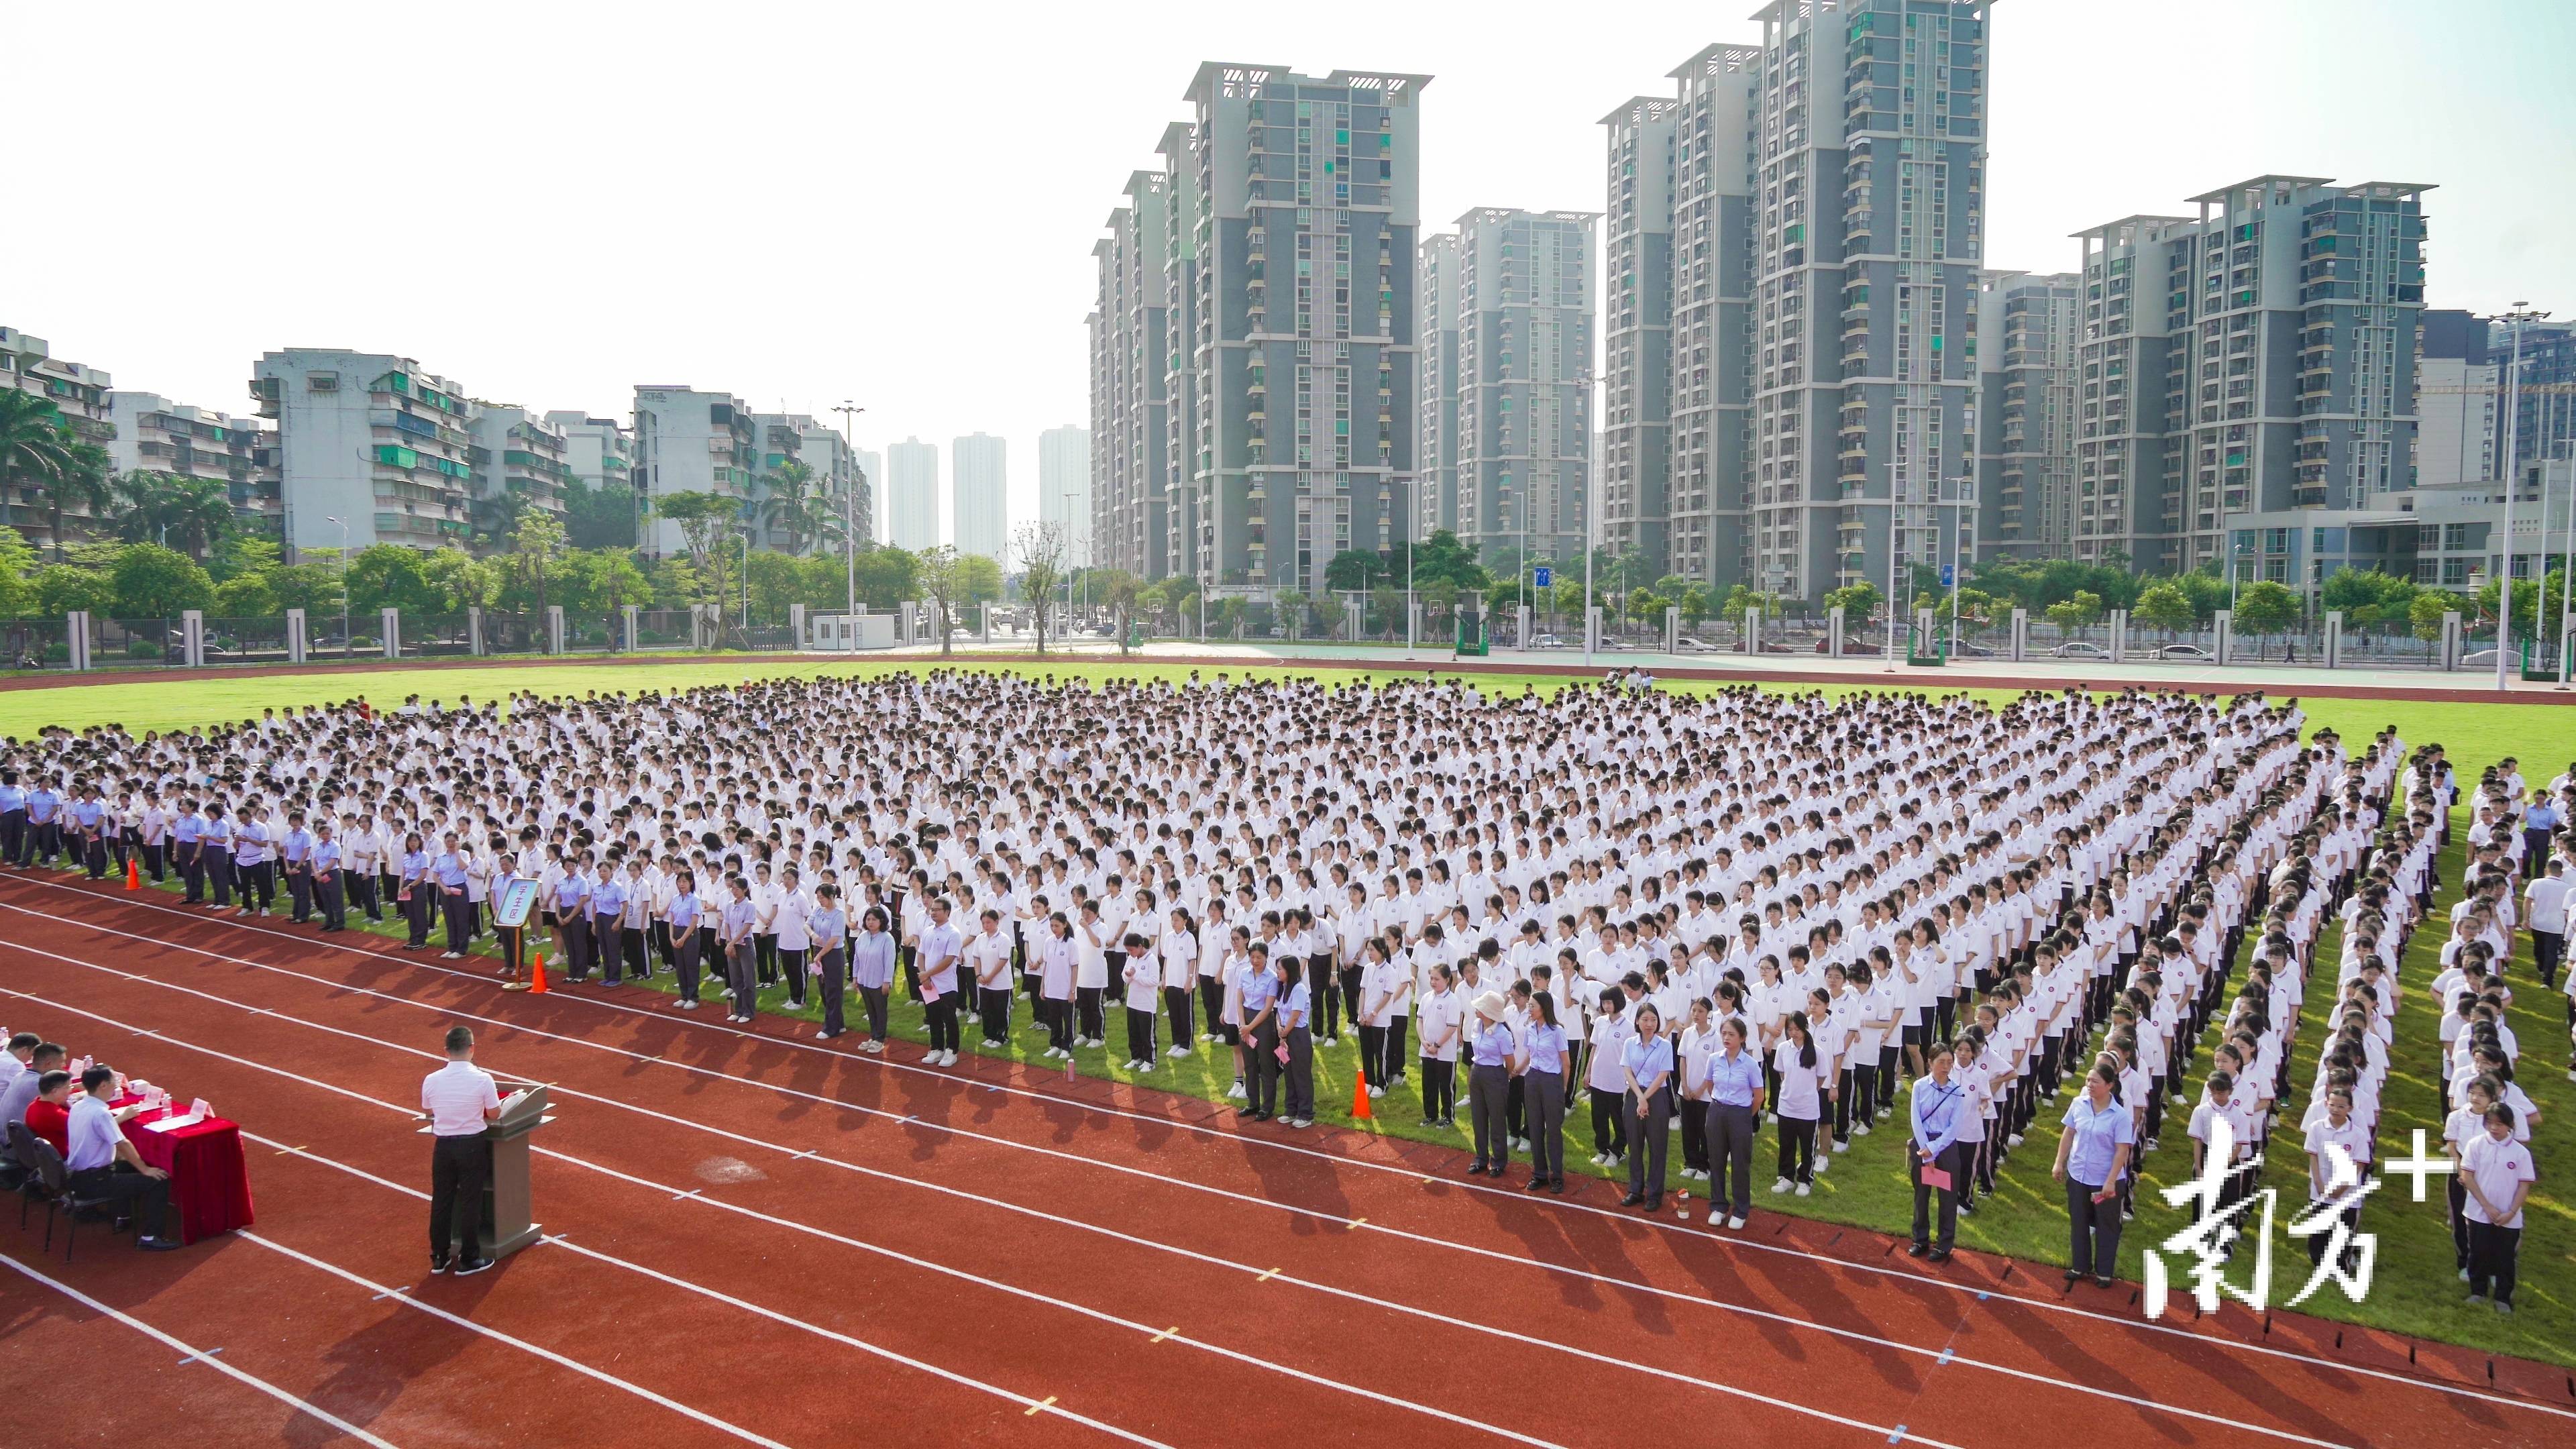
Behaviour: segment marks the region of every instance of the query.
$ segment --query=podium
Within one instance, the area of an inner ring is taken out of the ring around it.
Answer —
[[[538,1241],[542,1227],[531,1220],[532,1200],[529,1178],[529,1138],[537,1128],[555,1119],[547,1115],[548,1093],[544,1084],[520,1085],[503,1099],[499,1118],[484,1129],[487,1157],[481,1223],[486,1256],[496,1260]],[[426,1136],[432,1129],[426,1126],[418,1130]]]

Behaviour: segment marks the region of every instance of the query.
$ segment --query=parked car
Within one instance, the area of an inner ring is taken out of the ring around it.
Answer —
[[[1676,640],[1676,652],[1716,652],[1717,646],[1693,637],[1683,636]]]
[[[2050,650],[2052,657],[2095,659],[2108,659],[2108,651],[2100,646],[2084,640],[2064,642]]]
[[[2212,662],[2215,658],[2210,651],[2196,644],[2184,643],[2166,644],[2154,652],[2154,657],[2162,660],[2196,662]]]
[[[1553,633],[1542,633],[1533,637],[1530,647],[1538,649],[1563,649],[1569,647],[1567,641],[1560,635]]]
[[[2460,661],[2460,667],[2464,669],[2480,669],[2493,670],[2497,663],[2497,651],[2493,646],[2464,654]]]
[[[1998,652],[1991,646],[1971,640],[1962,640],[1955,641],[1952,651],[1955,655],[1970,656],[1993,656]]]

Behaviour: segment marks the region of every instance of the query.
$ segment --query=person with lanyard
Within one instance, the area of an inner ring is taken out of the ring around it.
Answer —
[[[246,799],[233,832],[233,861],[242,899],[238,916],[270,916],[274,903],[275,885],[271,843],[272,831],[258,796]]]
[[[143,871],[158,885],[166,880],[171,814],[164,806],[158,790],[148,788],[143,791],[142,802],[137,819],[137,838]]]
[[[559,955],[568,978],[576,982],[583,980],[589,968],[591,937],[589,918],[589,899],[593,883],[577,868],[568,866],[554,885],[552,904],[556,921]],[[422,940],[427,939],[424,925],[416,929]]]
[[[345,877],[342,868],[342,852],[332,821],[326,816],[316,826],[314,839],[307,856],[311,893],[319,912],[322,932],[338,932],[346,929]]]
[[[33,856],[50,866],[61,852],[62,832],[59,815],[64,800],[49,781],[40,776],[27,797],[28,833],[22,841],[16,864],[24,868]]]
[[[78,798],[69,804],[68,811],[77,843],[77,860],[92,881],[105,878],[109,862],[107,838],[110,823],[106,806],[100,797],[98,787],[93,784],[81,787]]]
[[[292,922],[301,926],[312,916],[313,894],[310,859],[314,838],[302,811],[290,811],[287,817],[288,829],[279,845]]]
[[[1277,1056],[1279,1045],[1278,1004],[1281,982],[1270,963],[1266,945],[1253,943],[1250,969],[1240,978],[1239,989],[1251,1078],[1248,1101],[1241,1115],[1250,1122],[1273,1119],[1280,1065]]]
[[[1468,1102],[1475,1155],[1469,1174],[1502,1178],[1507,1171],[1511,1146],[1506,1117],[1511,1064],[1515,1056],[1514,1034],[1506,1022],[1507,1004],[1501,992],[1487,991],[1476,997],[1471,1008],[1477,1022],[1467,1044],[1470,1068]]]
[[[172,1251],[182,1245],[165,1231],[169,1200],[168,1173],[143,1163],[121,1128],[119,1114],[108,1105],[116,1085],[116,1072],[106,1064],[93,1064],[81,1076],[82,1095],[71,1105],[66,1130],[69,1145],[64,1155],[72,1193],[79,1198],[113,1203],[118,1217],[132,1217],[139,1232],[137,1246],[146,1251]]]
[[[202,844],[207,822],[189,800],[181,799],[171,834],[173,855],[184,889],[183,904],[193,906],[203,904],[207,875]]]
[[[430,1201],[431,1272],[467,1276],[493,1266],[481,1246],[483,1192],[490,1163],[485,1131],[500,1116],[501,1102],[493,1077],[473,1065],[474,1038],[471,1028],[457,1024],[443,1038],[447,1064],[425,1076],[422,1087],[422,1111],[429,1116],[434,1141]]]
[[[961,1046],[958,968],[964,945],[960,932],[950,923],[951,904],[944,895],[930,902],[930,923],[922,932],[917,952],[930,1044],[925,1065],[954,1066]]]
[[[844,948],[847,919],[840,907],[838,887],[826,882],[815,889],[815,907],[803,925],[815,946],[811,971],[817,984],[822,1016],[818,1039],[828,1040],[845,1033],[843,1005],[848,970]]]
[[[464,956],[471,932],[467,884],[470,867],[469,857],[460,849],[457,837],[452,831],[442,835],[442,848],[430,864],[444,920],[446,949],[441,959],[460,959]]]
[[[645,858],[639,853],[629,859],[625,877],[621,883],[625,896],[615,920],[617,947],[627,972],[637,980],[649,979],[653,966],[647,950],[653,893],[650,882],[645,877]]]
[[[210,798],[204,807],[204,819],[199,842],[210,891],[209,908],[218,912],[231,908],[236,876],[231,844],[233,825],[225,818],[227,809],[219,802]]]
[[[728,1020],[745,1024],[754,1020],[758,986],[752,937],[758,911],[751,898],[750,883],[738,873],[728,878],[730,897],[721,911],[720,942],[732,1004]]]
[[[1286,1084],[1283,1113],[1289,1128],[1304,1128],[1313,1126],[1314,1099],[1313,1084],[1313,1051],[1310,1031],[1312,996],[1309,973],[1301,972],[1292,980],[1287,980],[1278,1005],[1277,1018],[1286,1059],[1284,1063]]]
[[[429,857],[422,837],[416,830],[407,836],[405,849],[399,865],[397,903],[407,921],[408,937],[403,949],[418,951],[428,946],[434,905],[429,878]]]
[[[1938,1263],[1948,1261],[1954,1248],[1961,1165],[1958,1139],[1966,1109],[1966,1088],[1954,1080],[1955,1051],[1951,1045],[1936,1040],[1928,1047],[1927,1074],[1913,1080],[1910,1105],[1911,1129],[1909,1165],[1913,1182],[1912,1240],[1908,1255]],[[1931,1232],[1932,1199],[1938,1193],[1938,1237]]]
[[[858,1049],[869,1054],[882,1054],[887,1036],[887,1005],[896,965],[896,941],[889,929],[892,920],[886,907],[871,905],[863,914],[861,929],[853,945],[850,960],[851,982],[858,992],[866,1014],[868,1038]]]
[[[2088,1275],[2102,1288],[2112,1287],[2122,1226],[2119,1190],[2134,1143],[2134,1119],[2130,1106],[2119,1100],[2119,1069],[2107,1062],[2095,1062],[2084,1083],[2083,1090],[2066,1110],[2052,1176],[2064,1186],[2070,1225],[2070,1265],[2064,1276],[2069,1285]]]
[[[683,869],[676,874],[674,891],[663,916],[673,947],[673,957],[677,988],[674,1004],[676,1009],[697,1010],[700,1004],[699,992],[701,965],[700,939],[698,929],[703,910],[697,891],[694,872]]]
[[[1013,998],[1010,976],[1012,939],[1001,931],[1001,912],[988,907],[980,914],[980,929],[963,947],[968,972],[974,978],[983,1043],[989,1047],[1001,1047],[1007,1042],[1009,1016]]]
[[[1522,1085],[1526,1129],[1532,1152],[1532,1177],[1523,1187],[1528,1191],[1548,1190],[1561,1195],[1565,1190],[1563,1171],[1563,1131],[1572,1065],[1566,1032],[1559,1022],[1552,993],[1536,990],[1530,997],[1530,1024],[1522,1036],[1512,1066]]]
[[[785,867],[772,902],[770,935],[790,1008],[802,1009],[805,1004],[809,957],[825,945],[807,926],[816,900],[803,889],[800,870],[792,864]]]
[[[1624,1107],[1640,1134],[1627,1158],[1630,1188],[1622,1206],[1644,1205],[1649,1212],[1659,1210],[1663,1191],[1673,1105],[1670,1087],[1674,1063],[1673,1042],[1664,1034],[1661,1013],[1649,999],[1636,1002],[1634,1031],[1622,1047],[1621,1060],[1626,1086]]]
[[[19,783],[20,777],[17,769],[0,769],[0,862],[14,868],[22,866],[31,835],[29,824],[29,791]]]
[[[1762,1114],[1765,1096],[1765,1069],[1759,1054],[1747,1049],[1746,1025],[1740,1016],[1728,1015],[1718,1023],[1719,1048],[1706,1059],[1702,1088],[1706,1111],[1707,1155],[1711,1171],[1708,1222],[1742,1230],[1749,1214],[1754,1133]]]

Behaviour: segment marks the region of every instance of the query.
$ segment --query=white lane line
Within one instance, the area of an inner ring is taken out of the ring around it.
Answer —
[[[234,1236],[289,1258],[426,1315],[517,1349],[533,1356],[615,1388],[687,1418],[766,1449],[791,1449],[785,1444],[544,1347],[503,1332],[394,1290],[343,1268],[245,1229]]]
[[[2128,1393],[1953,1354],[1860,1331],[1821,1324],[1805,1318],[1554,1265],[1530,1264],[1550,1271],[1683,1302],[1922,1357],[1941,1354],[1943,1363],[1952,1362],[2026,1382],[2064,1388],[2152,1413],[2165,1413],[2324,1449],[2344,1449],[2338,1444],[2211,1412],[2175,1406]],[[1735,1386],[1552,1341],[1528,1339],[1523,1335],[1375,1295],[1359,1293],[1296,1275],[1285,1275],[1276,1267],[1258,1275],[1260,1281],[1275,1279],[1333,1297],[1518,1342],[1539,1342],[1556,1351],[1588,1360],[1747,1399],[1876,1433],[1884,1428]],[[886,1182],[971,1202],[1232,1271],[1252,1272],[1248,1266],[1223,1258],[942,1184],[877,1169],[816,1153],[817,1162]],[[595,1102],[663,1123],[703,1132],[752,1148],[798,1157],[808,1155],[763,1139],[635,1105],[566,1088],[560,1089],[566,1098]],[[1354,1229],[1364,1226],[1402,1240],[1430,1246],[1451,1246],[1438,1239],[1311,1209],[1286,1209],[1298,1214],[1341,1223]],[[361,1040],[400,1053],[430,1059],[432,1053],[323,1024],[282,1017],[323,1033]],[[673,1201],[693,1200],[804,1230],[801,1225],[685,1192],[673,1194]],[[543,1155],[631,1181],[640,1181],[554,1149],[536,1148]],[[1492,1250],[1467,1248],[1470,1253],[1506,1263],[1529,1263]],[[344,1094],[399,1112],[402,1108],[335,1087]],[[187,994],[207,995],[188,988],[155,981],[155,985]],[[225,1055],[165,1036],[173,1043],[219,1056]]]
[[[1723,1237],[1587,1205],[1552,1201],[1544,1207],[1640,1224],[1724,1250],[1761,1252],[1807,1260],[1832,1269],[1895,1277],[1911,1285],[1930,1286],[1949,1293],[1973,1295],[1975,1302],[2002,1302],[2164,1336],[2223,1351],[2284,1360],[2325,1371],[2410,1387],[2499,1407],[2516,1408],[2576,1421],[2576,1411],[2432,1380],[2079,1307],[2061,1301],[1963,1285],[1944,1278],[1890,1266],[1850,1260],[1747,1238]],[[358,994],[604,1052],[641,1062],[650,1062],[868,1115],[892,1117],[896,1114],[820,1094],[514,1022],[416,1000],[194,945],[71,918],[1,900],[0,908],[78,928],[144,942],[303,981],[331,990]],[[1416,1169],[1374,1162],[1276,1140],[1233,1133],[1195,1122],[1090,1103],[1013,1087],[995,1089],[1051,1106],[1066,1106],[1188,1132],[1214,1140],[1261,1148],[1374,1172],[1419,1177]],[[951,1073],[914,1066],[886,1057],[834,1050],[795,1039],[777,1038],[710,1021],[681,1022],[617,1002],[569,993],[566,998],[660,1023],[666,1022],[893,1070],[911,1073],[955,1086],[965,1080]],[[1080,1155],[903,1115],[897,1120],[1004,1147],[1069,1160],[1221,1196],[1328,1217],[1332,1215]],[[224,924],[294,942],[363,955],[381,961],[457,976],[488,986],[491,980],[482,974],[420,961],[406,961],[364,948],[226,920]],[[190,988],[21,945],[20,950],[183,991]],[[1527,1202],[1523,1194],[1469,1182],[1451,1184],[1504,1201]],[[187,913],[146,901],[124,903],[185,919],[196,919]],[[1649,1292],[1660,1291],[1638,1280],[1611,1277],[1608,1282]],[[84,895],[92,894],[58,882],[39,880],[29,882]],[[1580,1276],[1599,1276],[1550,1262],[1540,1265]],[[241,1007],[256,1013],[303,1020],[261,1008]],[[2041,1381],[2082,1389],[2083,1385],[2042,1377]],[[1460,1247],[1443,1239],[1431,1238],[1437,1246]],[[1507,1261],[1541,1263],[1504,1254]],[[339,1029],[303,1022],[325,1032]],[[1800,1326],[1824,1328],[1803,1319]]]
[[[918,1267],[939,1275],[977,1284],[1008,1295],[1054,1306],[1083,1317],[1129,1329],[1148,1335],[1157,1331],[1150,1326],[1134,1322],[1109,1313],[929,1260],[829,1232],[784,1218],[776,1217],[728,1203],[702,1197],[693,1199],[702,1205],[736,1213]],[[1390,1408],[1401,1408],[1462,1427],[1481,1430],[1503,1439],[1532,1446],[1536,1449],[1567,1449],[1564,1445],[1441,1409],[1410,1402],[1398,1397],[1270,1361],[1259,1356],[1209,1341],[1182,1335],[1172,1339],[1232,1361],[1289,1377],[1332,1391],[1350,1394]],[[319,1086],[328,1086],[280,1069],[206,1047],[163,1033],[159,1040],[239,1065]],[[11,988],[0,988],[0,993],[87,1018],[128,1031],[136,1030],[130,1024]],[[656,1183],[545,1149],[537,1149],[539,1153],[623,1181],[677,1196],[670,1185]],[[408,1116],[414,1115],[409,1109],[344,1088],[327,1087],[338,1094],[363,1101]],[[396,1300],[480,1331],[480,1327],[404,1296]],[[239,1236],[299,1257],[303,1256],[244,1231]],[[561,1359],[549,1351],[528,1344],[530,1351],[550,1358]],[[1783,1401],[1781,1406],[1824,1417],[1819,1411],[1807,1410]],[[410,1053],[413,1049],[390,1043],[377,1043],[398,1051]],[[323,1030],[337,1030],[310,1023],[302,1023]],[[388,1291],[379,1285],[367,1284],[378,1292]],[[353,1281],[365,1282],[354,1275],[341,1273]],[[674,1406],[694,1416],[695,1412],[683,1406]],[[570,1360],[559,1360],[570,1366],[581,1368]],[[585,1100],[608,1101],[583,1095]],[[329,1270],[330,1265],[311,1260]],[[314,1158],[316,1154],[306,1153],[305,1157]],[[758,1139],[742,1138],[749,1143]],[[784,1153],[785,1148],[772,1148]],[[729,1137],[737,1134],[719,1133]]]
[[[0,1262],[31,1280],[188,1356],[182,1363],[194,1360],[281,1402],[347,1436],[379,1449],[399,1449],[392,1442],[334,1415],[311,1402],[216,1358],[171,1334],[97,1300],[5,1254],[0,1254]]]

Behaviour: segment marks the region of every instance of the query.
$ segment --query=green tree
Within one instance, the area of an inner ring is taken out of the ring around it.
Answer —
[[[958,603],[961,610],[988,602],[998,601],[1004,596],[1003,579],[999,562],[989,557],[978,554],[962,554],[957,559],[958,581]]]
[[[1881,590],[1872,582],[1865,579],[1830,591],[1822,598],[1826,608],[1842,607],[1847,627],[1856,625],[1872,618],[1882,599]]]
[[[38,564],[34,549],[18,530],[0,524],[0,617],[17,617],[27,613],[35,606],[35,593],[31,578]]]
[[[2409,604],[2407,616],[2414,637],[2428,643],[2437,642],[2442,638],[2446,614],[2463,609],[2463,602],[2455,595],[2439,590],[2421,590]]]
[[[1102,591],[1102,600],[1112,609],[1116,641],[1122,657],[1131,654],[1131,627],[1140,608],[1144,589],[1141,580],[1124,570],[1110,570]]]
[[[117,476],[110,483],[110,511],[116,535],[124,540],[175,545],[194,559],[209,557],[218,541],[237,528],[228,484],[222,479],[185,477],[164,472],[136,469]]]
[[[711,492],[693,491],[672,494],[658,501],[659,517],[679,525],[699,593],[692,602],[714,602],[728,597],[734,550],[734,532],[743,520],[739,500]]]
[[[787,554],[765,549],[755,549],[747,557],[745,578],[755,619],[770,627],[785,622],[790,605],[800,601],[803,582],[797,559]]]
[[[52,563],[38,568],[33,575],[33,589],[39,614],[57,617],[72,611],[85,610],[99,616],[112,617],[114,612],[114,591],[112,579],[103,571],[68,563]]]
[[[964,585],[961,575],[961,558],[951,545],[936,545],[917,554],[916,581],[924,597],[933,604],[942,658],[952,655],[952,635],[957,607],[961,603]]]
[[[1045,655],[1049,614],[1066,580],[1066,546],[1063,524],[1055,520],[1024,523],[1015,531],[1013,554],[1020,567],[1021,597],[1032,609],[1036,653]]]
[[[2299,618],[2302,612],[2300,597],[2283,584],[2272,580],[2257,580],[2239,588],[2233,615],[2234,627],[2259,639],[2280,633]]]
[[[258,533],[236,531],[219,540],[208,563],[211,576],[220,582],[247,574],[263,573],[281,563],[281,548],[277,540]]]
[[[74,468],[77,439],[57,405],[38,394],[11,388],[0,388],[0,489],[14,490],[33,489],[50,498],[55,480]]]
[[[905,600],[919,596],[918,574],[919,560],[915,554],[899,548],[883,547],[860,552],[856,562],[856,578],[862,604],[869,609],[891,610]]]
[[[2072,631],[2086,627],[2098,621],[2105,613],[2103,597],[2091,591],[2078,589],[2067,599],[2046,606],[2045,617],[2062,631]]]
[[[1324,574],[1325,587],[1332,592],[1366,591],[1373,583],[1386,581],[1391,572],[1388,562],[1377,553],[1355,549],[1344,549],[1334,555],[1327,564]],[[1392,572],[1400,578],[1400,567]]]
[[[435,596],[422,571],[423,552],[401,544],[377,543],[360,550],[349,559],[344,578],[351,611],[372,616],[387,606],[404,611],[408,615],[419,615],[431,611]]]
[[[814,469],[800,460],[790,459],[761,476],[765,495],[758,509],[767,526],[787,533],[789,555],[802,555],[808,542],[819,530],[817,507],[821,500],[815,489]]]
[[[1484,589],[1490,581],[1487,571],[1477,562],[1475,547],[1462,543],[1452,531],[1436,530],[1417,547],[1409,543],[1398,543],[1387,565],[1389,580],[1401,589],[1407,580],[1409,554],[1412,586],[1419,592],[1432,582],[1446,582],[1456,588]]]
[[[111,486],[112,464],[103,447],[75,438],[68,445],[69,463],[43,485],[49,535],[59,556],[70,546],[64,528],[64,517],[76,507],[99,519],[107,514],[113,494]]]
[[[652,597],[652,584],[627,549],[566,549],[556,570],[558,595],[567,614],[615,620],[626,605],[643,603]]]
[[[434,613],[457,614],[474,607],[491,607],[499,597],[503,567],[500,561],[477,559],[460,548],[445,546],[422,555],[418,562],[419,575],[431,598],[426,606]]]
[[[297,564],[273,566],[263,572],[282,609],[304,608],[309,616],[336,615],[342,612],[344,595],[340,551],[333,548],[300,549]]]
[[[283,612],[266,574],[236,575],[215,586],[213,603],[208,610],[213,617],[227,619],[267,619],[281,616]]]
[[[2133,618],[2140,624],[2172,632],[2190,628],[2198,619],[2190,598],[2177,582],[2167,579],[2149,584],[2142,589],[2132,611]]]
[[[609,482],[593,488],[576,480],[566,484],[564,495],[567,546],[585,549],[634,549],[638,543],[638,505],[633,488],[624,482]]]
[[[551,514],[541,511],[529,511],[520,520],[512,536],[511,566],[529,583],[536,615],[543,619],[549,608],[548,587],[555,559],[565,548],[566,534],[562,522]]]
[[[114,597],[113,606],[119,617],[134,619],[175,619],[185,611],[207,609],[213,602],[213,582],[204,569],[185,555],[154,543],[133,543],[121,548],[110,575]]]

